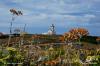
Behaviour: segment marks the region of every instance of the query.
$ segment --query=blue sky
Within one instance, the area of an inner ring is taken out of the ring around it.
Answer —
[[[48,27],[52,24],[55,24],[56,28],[56,32],[59,34],[63,34],[63,33],[68,31],[72,28],[78,27],[82,27],[88,29],[88,30],[92,36],[93,35],[100,36],[100,0],[0,0],[0,32],[9,33],[9,28],[11,20],[12,15],[11,14],[9,11],[9,9],[14,8],[17,10],[21,10],[23,12],[23,16],[19,16],[17,17],[16,15],[16,18],[14,22],[13,23],[13,29],[18,28],[23,29],[24,25],[27,24],[26,29],[27,32],[32,33],[41,33],[46,32],[48,31]]]

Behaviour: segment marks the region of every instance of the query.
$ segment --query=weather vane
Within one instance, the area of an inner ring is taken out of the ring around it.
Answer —
[[[15,10],[17,9],[11,9],[8,11],[10,11],[12,15],[12,19],[10,23],[10,33],[8,43],[8,47],[11,39],[12,31],[12,23],[14,22],[15,18],[15,16],[19,16],[24,14],[20,11]]]
[[[15,10],[17,9],[10,9],[10,13],[11,12],[13,16],[12,15],[12,20],[10,24],[10,34],[12,34],[12,23],[15,19],[14,15],[15,16],[19,16],[24,14],[20,11]]]

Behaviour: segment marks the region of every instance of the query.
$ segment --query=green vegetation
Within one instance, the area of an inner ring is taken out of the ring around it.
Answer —
[[[85,63],[89,63],[87,64],[94,63],[98,66],[100,63],[100,49],[95,49],[97,50],[91,49],[87,50],[81,49],[75,49],[74,46],[66,45],[62,45],[59,47],[55,47],[52,45],[47,45],[47,47],[45,47],[45,45],[43,45],[44,47],[44,48],[43,48],[39,46],[35,46],[29,47],[24,46],[24,48],[19,48],[9,47],[5,47],[3,52],[1,51],[0,50],[0,54],[1,55],[2,52],[2,57],[0,55],[0,62],[0,66],[8,65],[6,64],[12,65],[11,63],[20,63],[22,65],[26,63],[30,65],[36,66],[40,64],[42,65],[49,66],[47,65],[51,65],[55,66],[55,65],[59,66],[61,65],[66,66],[67,63],[67,65],[82,66],[84,62]],[[32,52],[34,53],[36,54],[32,54]],[[46,48],[46,49],[47,50],[43,49]],[[19,64],[15,64],[17,65]],[[69,64],[70,63],[72,64]]]
[[[2,36],[0,44],[0,66],[32,66],[83,66],[85,63],[85,66],[89,65],[100,66],[100,49],[96,47],[99,47],[99,43],[98,44],[97,46],[97,41],[99,42],[99,38],[97,37],[88,36],[88,31],[86,29],[80,28],[76,28],[78,29],[73,29],[67,33],[66,33],[62,35],[52,35],[30,34],[25,34],[27,33],[20,35],[15,35],[11,36],[9,43],[9,44],[7,43],[9,38],[7,36],[5,37]]]
[[[90,43],[95,44],[97,44],[97,40],[96,42],[97,37],[93,36],[85,36],[81,38],[81,41]]]

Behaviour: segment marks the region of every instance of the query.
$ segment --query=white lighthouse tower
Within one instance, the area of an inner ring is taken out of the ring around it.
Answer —
[[[41,34],[45,35],[56,35],[56,33],[54,24],[53,24],[49,27],[48,32],[44,33]]]
[[[49,35],[55,35],[56,33],[54,24],[52,24],[49,29],[48,32]]]

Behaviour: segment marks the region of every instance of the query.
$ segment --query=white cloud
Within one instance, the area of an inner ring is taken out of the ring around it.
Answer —
[[[23,3],[25,1],[29,1],[27,0],[11,0],[11,2],[16,3]]]
[[[84,17],[87,18],[95,18],[97,16],[90,14],[85,14]]]
[[[22,11],[24,15],[22,16],[17,17],[15,21],[15,26],[18,25],[20,26],[26,23],[27,25],[28,23],[29,27],[41,27],[41,26],[43,27],[49,25],[53,23],[57,25],[58,26],[63,27],[67,26],[72,27],[77,25],[78,24],[80,26],[85,26],[83,25],[87,26],[91,25],[91,24],[90,24],[93,18],[95,22],[96,21],[97,15],[95,15],[95,13],[99,13],[100,11],[98,10],[100,10],[98,5],[99,5],[100,0],[5,0],[7,1],[3,0],[5,1],[0,1],[0,14],[1,12],[0,16],[1,18],[0,20],[2,24],[1,26],[0,24],[0,27],[8,26],[8,23],[5,22],[10,22],[11,20],[10,21],[11,14],[9,13],[9,9],[11,8],[15,8],[19,10],[23,10]],[[77,13],[77,15],[75,14],[69,14],[72,13]],[[80,13],[83,13],[81,16]],[[93,25],[94,24],[95,26],[95,23],[92,24]],[[92,12],[94,13],[91,13]],[[99,19],[98,20],[99,22]],[[3,23],[4,22],[6,23]]]

